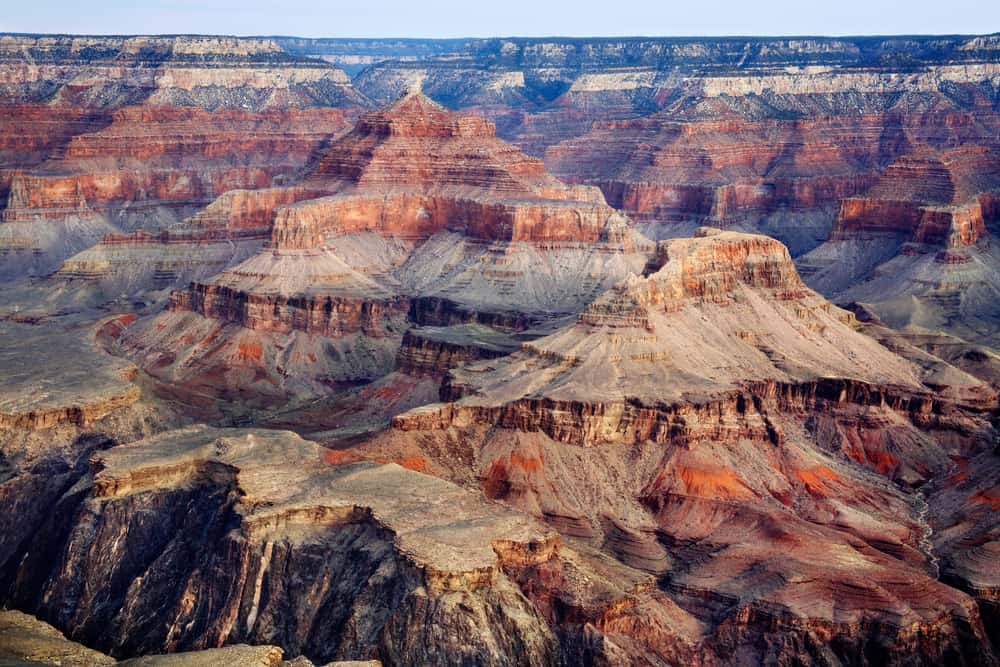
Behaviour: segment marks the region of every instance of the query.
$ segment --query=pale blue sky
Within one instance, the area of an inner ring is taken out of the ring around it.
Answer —
[[[271,34],[326,37],[394,37],[695,35],[836,35],[986,33],[1000,31],[1000,0],[675,0],[583,0],[551,2],[540,0],[360,0],[354,2],[305,0],[1,0],[0,5],[0,32],[53,32],[86,34],[183,33],[252,35]]]

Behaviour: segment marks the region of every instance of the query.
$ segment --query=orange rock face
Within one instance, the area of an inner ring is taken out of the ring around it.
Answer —
[[[207,203],[227,190],[264,188],[299,169],[321,142],[346,124],[345,114],[339,110],[281,111],[253,114],[231,110],[212,112],[196,109],[142,107],[122,110],[112,115],[110,125],[98,132],[74,136],[64,148],[61,157],[31,174],[14,175],[4,214],[5,221],[30,220],[39,215],[55,217],[78,211],[102,212],[128,202],[136,206],[178,203]]]
[[[1,357],[0,464],[0,605],[35,612],[72,638],[122,657],[242,642],[273,644],[315,662],[377,658],[388,664],[801,665],[997,665],[1000,618],[998,435],[1000,252],[992,241],[1000,215],[997,35],[968,38],[469,40],[455,43],[181,37],[0,37],[0,278]],[[134,361],[109,377],[110,358],[68,343],[95,333],[105,351]]]
[[[612,204],[655,226],[706,221],[718,226],[757,225],[794,245],[796,255],[827,239],[832,223],[834,238],[853,226],[870,226],[872,230],[901,230],[930,243],[975,243],[984,226],[976,218],[992,219],[978,210],[976,195],[994,190],[996,114],[980,105],[960,111],[945,109],[868,114],[843,114],[798,120],[751,120],[703,102],[688,118],[681,112],[660,112],[640,119],[597,123],[589,134],[549,147],[545,160],[557,175],[572,181],[598,185]]]
[[[369,336],[384,336],[389,310],[400,316],[408,310],[408,300],[370,301],[330,296],[310,298],[302,297],[270,298],[247,295],[210,285],[196,284],[189,290],[175,292],[170,303],[170,309],[196,312],[213,319],[237,323],[248,329],[264,331],[287,332],[297,330],[312,334],[335,337],[361,332]]]
[[[549,148],[545,161],[562,177],[598,184],[611,202],[640,219],[667,221],[695,218],[729,224],[783,207],[804,211],[865,190],[874,179],[860,165],[878,161],[884,118],[873,116],[800,121],[694,120],[680,123],[663,114],[637,120],[598,123],[589,135]]]
[[[938,152],[927,150],[893,163],[874,187],[862,198],[852,198],[842,201],[831,239],[841,240],[868,233],[895,233],[917,243],[959,248],[976,244],[986,233],[986,221],[996,218],[992,203],[1000,189],[1000,159],[989,149],[978,147],[968,147],[951,151]]]
[[[443,232],[456,233],[473,242],[529,243],[541,248],[578,247],[607,242],[623,243],[612,227],[623,220],[592,187],[567,186],[546,173],[542,163],[495,137],[493,124],[483,119],[449,112],[420,94],[411,94],[384,110],[363,115],[351,132],[333,142],[300,185],[214,204],[191,222],[202,223],[212,208],[230,211],[249,200],[240,217],[263,220],[273,211],[273,227],[265,254],[218,277],[226,286],[198,283],[172,301],[172,306],[256,328],[282,331],[291,329],[334,336],[360,331],[374,333],[383,310],[408,312],[408,298],[394,296],[357,275],[326,247],[329,238],[371,233],[414,244]],[[295,262],[316,264],[316,280],[306,284],[291,274],[285,281],[268,274],[266,253],[291,267]],[[347,283],[360,295],[344,293]],[[333,193],[313,199],[306,193]]]

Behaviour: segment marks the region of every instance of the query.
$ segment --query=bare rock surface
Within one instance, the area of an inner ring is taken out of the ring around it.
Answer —
[[[686,651],[709,652],[724,664],[738,656],[756,661],[793,654],[807,663],[822,660],[815,651],[878,654],[880,662],[903,664],[915,650],[922,660],[991,664],[992,592],[966,585],[955,588],[936,581],[939,558],[926,523],[926,502],[905,490],[946,474],[956,457],[987,456],[995,435],[982,410],[992,403],[990,387],[937,358],[933,364],[914,353],[906,360],[861,333],[853,315],[836,308],[803,285],[783,245],[764,237],[705,229],[696,238],[665,241],[646,278],[632,278],[595,301],[572,324],[501,359],[476,362],[452,371],[441,396],[449,402],[417,408],[395,418],[391,429],[358,445],[358,454],[392,460],[422,458],[428,471],[477,488],[547,522],[565,536],[607,555],[624,566],[653,574],[660,595],[643,601],[654,628],[585,615],[600,630],[587,639],[555,614],[567,652],[600,638],[601,652],[626,643],[628,656],[645,650],[667,665],[683,659]],[[569,565],[564,558],[518,570],[540,604],[550,603],[536,586]],[[928,372],[955,375],[973,392],[945,399],[923,384]],[[930,654],[915,646],[928,632],[939,642]],[[813,632],[836,638],[819,650]],[[970,566],[978,556],[955,554]]]
[[[471,664],[553,664],[557,652],[550,630],[502,570],[496,543],[513,553],[533,550],[553,539],[551,531],[529,518],[443,480],[390,465],[356,464],[336,467],[325,460],[325,449],[288,432],[191,427],[112,449],[92,459],[94,471],[63,496],[51,521],[35,536],[27,558],[20,563],[9,598],[68,629],[68,635],[116,655],[197,649],[228,643],[280,644],[289,655],[303,654],[316,660],[380,656],[393,663],[463,660]],[[106,581],[99,589],[87,582]]]
[[[493,124],[480,117],[452,112],[414,91],[381,110],[363,114],[352,131],[332,141],[298,185],[287,186],[293,194],[242,198],[245,218],[265,220],[273,214],[266,248],[210,277],[201,278],[171,296],[168,313],[143,319],[124,333],[120,348],[150,373],[179,390],[201,386],[231,396],[242,383],[248,402],[265,395],[271,404],[295,393],[317,397],[325,386],[345,388],[378,380],[400,363],[391,354],[400,348],[411,314],[422,311],[413,301],[426,298],[456,304],[473,321],[503,326],[506,320],[532,322],[572,315],[601,292],[646,264],[655,246],[632,229],[628,220],[609,207],[595,188],[568,185],[547,174],[542,163],[496,137]],[[459,357],[496,356],[499,347],[487,352],[458,352]]]
[[[132,381],[137,370],[134,365],[106,354],[95,343],[90,329],[82,326],[74,330],[60,331],[12,322],[0,322],[0,359],[5,375],[0,401],[0,428],[40,429],[67,423],[83,426],[138,401],[139,390]]]
[[[0,664],[12,667],[16,665],[62,665],[66,667],[93,667],[116,664],[115,660],[99,652],[68,640],[55,628],[28,615],[17,611],[1,611],[0,616]]]

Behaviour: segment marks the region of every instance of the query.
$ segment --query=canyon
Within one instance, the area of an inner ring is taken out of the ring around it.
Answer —
[[[0,35],[0,650],[0,665],[250,665],[986,665],[1000,665],[1000,244],[1000,37],[329,39],[286,37]]]

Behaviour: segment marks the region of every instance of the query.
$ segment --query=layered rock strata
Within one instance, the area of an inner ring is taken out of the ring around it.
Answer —
[[[139,390],[133,382],[137,369],[133,364],[104,354],[95,345],[88,330],[82,327],[74,331],[60,332],[12,322],[0,322],[0,365],[4,370],[3,390],[0,396],[0,429],[40,430],[66,424],[85,426],[117,410],[127,407],[139,399]]]
[[[238,667],[313,667],[313,663],[304,657],[288,661],[282,660],[283,652],[279,647],[238,645],[180,653],[144,656],[119,662],[106,655],[69,640],[52,626],[20,612],[3,610],[0,614],[0,657],[8,667],[21,667],[45,665],[68,667],[95,667],[103,665],[124,665],[130,667],[211,667],[222,664]],[[324,664],[324,667],[379,667],[380,663],[373,661],[338,662]]]
[[[629,221],[605,204],[597,189],[563,184],[546,173],[542,164],[495,137],[494,125],[481,118],[455,114],[414,92],[384,110],[365,114],[351,132],[331,143],[290,197],[293,201],[273,207],[273,223],[266,249],[210,278],[198,280],[170,297],[170,313],[149,324],[140,323],[124,344],[132,352],[147,351],[156,355],[143,366],[201,386],[211,383],[190,377],[191,372],[231,375],[219,357],[221,346],[255,351],[240,357],[252,362],[276,356],[284,359],[280,378],[266,369],[257,374],[280,386],[307,367],[281,350],[297,349],[316,366],[306,384],[366,382],[386,374],[396,365],[385,352],[400,345],[413,299],[429,298],[458,303],[482,322],[529,321],[569,315],[630,270],[641,270],[654,246],[631,229]],[[213,322],[225,328],[220,336],[208,335]],[[308,341],[288,346],[283,336]],[[267,201],[278,200],[281,190],[271,190]],[[211,345],[191,346],[197,340],[216,341]],[[333,358],[326,347],[336,348],[341,356]],[[309,199],[308,192],[328,194]]]
[[[996,278],[998,263],[992,230],[998,220],[995,202],[1000,191],[1000,163],[994,150],[965,145],[958,149],[918,151],[891,164],[876,185],[863,196],[842,201],[830,240],[803,257],[799,262],[810,284],[842,303],[861,302],[880,320],[897,328],[907,327],[941,331],[967,339],[970,343],[995,343],[1000,315],[992,304],[999,287]]]
[[[258,110],[276,107],[331,105],[363,102],[344,73],[326,63],[291,56],[269,39],[205,36],[36,36],[0,35],[0,86],[5,98],[26,102],[42,102],[97,108],[122,106],[138,102],[173,106],[240,107]]]
[[[256,201],[232,197],[194,221],[198,229],[174,233],[167,228],[199,210],[228,190],[265,188],[282,183],[300,171],[316,149],[346,125],[346,115],[340,110],[277,110],[255,113],[239,110],[207,110],[167,107],[130,107],[110,114],[108,126],[95,132],[75,136],[43,164],[12,176],[0,231],[6,257],[3,268],[12,278],[27,271],[46,272],[58,267],[60,261],[104,239],[122,255],[124,245],[145,245],[167,232],[173,240],[237,240],[249,237],[265,238],[270,234],[270,208],[265,194]],[[204,224],[219,227],[218,212],[230,203],[229,223],[207,234]],[[88,259],[84,255],[68,268],[71,275]],[[284,195],[283,202],[294,201],[294,196]]]
[[[397,363],[399,369],[407,374],[443,376],[451,369],[477,359],[490,359],[504,356],[517,350],[520,344],[511,337],[485,326],[473,325],[459,325],[451,327],[415,327],[408,330],[403,339]]]
[[[30,556],[21,563],[7,599],[52,621],[72,638],[116,655],[197,649],[244,642],[280,644],[289,656],[302,654],[318,660],[379,657],[391,664],[446,660],[471,664],[555,664],[555,640],[544,622],[502,571],[502,557],[492,545],[502,543],[511,554],[539,549],[552,537],[534,521],[438,479],[390,465],[361,464],[338,467],[324,461],[324,449],[287,432],[255,430],[235,431],[193,427],[111,450],[94,459],[91,473],[61,499],[50,521],[35,535]],[[434,627],[435,639],[419,639],[425,629]],[[99,592],[87,582],[105,581]]]
[[[976,380],[951,367],[974,391],[945,398],[921,383],[924,371],[857,331],[854,316],[829,304],[802,283],[785,248],[771,238],[705,229],[695,238],[664,242],[645,278],[634,277],[595,301],[572,324],[501,359],[473,363],[452,371],[442,395],[446,403],[419,408],[394,418],[392,428],[357,447],[359,455],[397,460],[421,457],[427,470],[474,487],[544,520],[569,538],[593,546],[623,566],[654,574],[656,595],[643,599],[645,624],[592,609],[562,616],[549,595],[565,601],[568,595],[543,586],[566,564],[533,564],[518,572],[532,587],[533,599],[562,630],[563,651],[592,650],[612,664],[642,653],[654,664],[675,664],[698,652],[722,663],[794,658],[811,664],[829,651],[843,661],[864,653],[888,664],[903,664],[915,653],[918,660],[992,664],[997,659],[990,641],[989,595],[965,586],[969,594],[935,581],[940,555],[933,548],[925,501],[908,490],[946,472],[954,457],[979,455],[993,447],[993,430],[985,416],[994,393]],[[594,624],[590,634],[575,629],[580,621]],[[640,602],[622,594],[620,609]],[[918,638],[934,636],[933,649]]]

